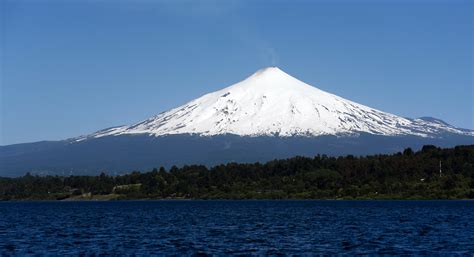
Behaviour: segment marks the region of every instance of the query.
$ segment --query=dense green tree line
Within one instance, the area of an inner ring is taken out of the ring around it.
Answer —
[[[474,198],[474,145],[443,149],[432,146],[425,146],[416,153],[409,148],[400,153],[389,155],[331,157],[318,155],[313,158],[299,157],[262,163],[245,164],[231,163],[210,168],[200,165],[192,165],[179,168],[174,166],[167,170],[162,167],[145,173],[135,172],[119,176],[109,176],[104,173],[98,176],[33,176],[29,174],[18,178],[0,178],[0,200],[29,199],[158,199],[169,198],[210,199],[373,199],[459,199]],[[440,175],[440,161],[443,167]]]

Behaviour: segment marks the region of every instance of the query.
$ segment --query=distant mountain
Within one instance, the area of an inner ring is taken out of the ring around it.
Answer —
[[[441,120],[429,117],[414,119],[405,118],[368,107],[320,90],[301,81],[273,66],[258,71],[243,81],[218,91],[207,94],[181,106],[159,114],[154,117],[130,126],[122,126],[105,129],[88,135],[57,142],[41,142],[0,147],[0,175],[11,176],[22,175],[27,171],[46,174],[95,173],[100,171],[123,172],[135,169],[149,169],[153,167],[199,163],[211,165],[233,161],[252,162],[302,155],[328,154],[332,155],[351,154],[359,155],[396,152],[408,147],[419,148],[425,143],[446,147],[462,144],[474,144],[474,131],[454,127]]]

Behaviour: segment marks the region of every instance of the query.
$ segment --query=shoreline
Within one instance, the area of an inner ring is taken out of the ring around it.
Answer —
[[[0,200],[0,204],[2,202],[128,202],[139,201],[144,202],[151,201],[184,201],[182,202],[191,201],[261,201],[349,201],[347,202],[355,201],[353,202],[360,201],[473,201],[474,199],[464,198],[454,198],[450,199],[434,198],[354,198],[356,199],[348,198],[337,198],[315,199],[290,198],[282,199],[260,198],[237,199],[233,198],[145,198],[127,199],[123,198],[119,199],[108,199],[92,198],[88,199],[84,198],[79,199],[18,199]]]

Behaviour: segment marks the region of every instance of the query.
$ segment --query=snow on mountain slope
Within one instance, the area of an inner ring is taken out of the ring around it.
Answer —
[[[113,135],[146,134],[157,136],[176,134],[195,134],[205,136],[228,134],[234,134],[242,136],[316,136],[325,135],[348,136],[356,136],[360,133],[391,136],[402,135],[412,135],[424,137],[434,137],[445,132],[474,136],[474,132],[456,128],[447,124],[434,119],[412,119],[404,118],[368,107],[320,90],[301,81],[289,75],[276,67],[270,67],[258,71],[246,79],[240,82],[218,91],[207,94],[183,105],[131,126],[123,126],[102,130],[77,140],[82,140],[90,137],[94,138]]]

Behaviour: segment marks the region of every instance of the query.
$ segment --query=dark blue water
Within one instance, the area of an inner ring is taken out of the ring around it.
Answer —
[[[474,202],[470,201],[125,201],[114,202],[0,202],[0,255],[49,254],[60,255],[69,254],[78,255],[105,254],[134,255],[167,254],[190,255],[198,254],[219,255],[237,254],[260,255],[292,254],[307,255],[324,253],[331,254],[382,254],[465,255],[472,256],[474,252]]]

